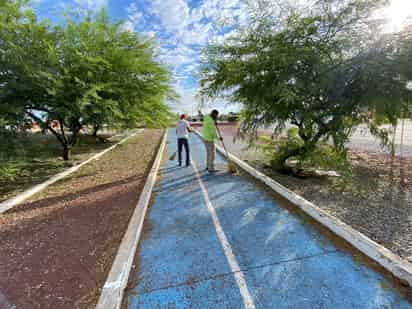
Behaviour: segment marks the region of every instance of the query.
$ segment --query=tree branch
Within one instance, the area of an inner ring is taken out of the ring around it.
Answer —
[[[67,142],[65,142],[57,131],[52,128],[49,124],[47,124],[47,128],[53,133],[62,145],[67,145]],[[26,114],[32,118],[32,119],[41,124],[46,124],[46,122],[41,119],[41,118],[37,116],[33,113],[29,111],[26,111]]]
[[[62,137],[67,145],[67,139],[64,129],[64,121],[62,119],[58,119],[58,121],[60,125],[60,129],[62,133]]]

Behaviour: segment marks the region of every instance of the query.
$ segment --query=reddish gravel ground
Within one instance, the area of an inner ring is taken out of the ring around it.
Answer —
[[[0,217],[0,308],[71,308],[92,308],[96,302],[115,256],[119,245],[144,184],[147,172],[156,153],[162,134],[161,130],[147,130],[98,160],[83,168],[72,177],[53,186],[43,194],[36,197],[31,202],[21,206]]]

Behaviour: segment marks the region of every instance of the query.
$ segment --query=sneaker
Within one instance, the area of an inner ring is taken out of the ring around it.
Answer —
[[[216,173],[220,171],[221,170],[213,169],[208,169],[206,170],[210,173]]]

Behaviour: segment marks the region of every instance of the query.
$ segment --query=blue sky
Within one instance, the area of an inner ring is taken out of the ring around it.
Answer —
[[[60,20],[64,12],[69,9],[81,12],[96,11],[103,7],[107,9],[110,16],[113,20],[123,20],[125,29],[138,32],[148,37],[154,37],[158,45],[159,60],[168,65],[174,74],[174,85],[181,97],[180,101],[176,104],[172,104],[172,108],[177,111],[192,113],[197,111],[197,104],[196,95],[198,86],[197,75],[202,50],[208,43],[221,41],[226,37],[232,35],[239,26],[246,23],[248,10],[243,0],[64,0],[60,1],[52,0],[33,0],[33,5],[41,18],[47,18],[56,23]],[[221,102],[209,103],[209,108],[216,107],[226,112],[231,111],[236,111],[239,107]]]
[[[168,65],[174,74],[174,85],[181,98],[180,102],[171,105],[174,110],[189,113],[196,112],[198,103],[195,97],[198,89],[197,76],[202,48],[213,42],[219,42],[232,35],[238,28],[246,25],[251,12],[258,2],[257,0],[31,0],[40,18],[47,18],[57,23],[69,8],[78,12],[97,11],[105,7],[113,20],[123,20],[125,29],[138,32],[148,37],[152,37],[157,40],[158,59]],[[389,28],[392,30],[398,27],[412,11],[412,0],[391,0],[391,5],[385,12]],[[221,109],[225,112],[238,110],[237,106],[227,104],[223,102],[211,102],[207,109],[212,107]],[[293,2],[308,5],[312,0],[287,0]],[[269,2],[278,3],[285,1],[279,0],[265,0]]]

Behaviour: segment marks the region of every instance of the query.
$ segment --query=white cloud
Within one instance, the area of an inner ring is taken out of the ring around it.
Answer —
[[[235,33],[234,29],[245,24],[250,13],[245,0],[204,0],[194,7],[189,0],[135,0],[126,10],[128,15],[127,22],[122,26],[127,30],[133,30],[143,33],[155,34],[160,47],[158,49],[159,59],[170,67],[174,73],[176,82],[176,90],[182,97],[180,106],[187,112],[191,112],[192,106],[196,100],[197,86],[196,80],[202,48],[212,42],[218,42]]]
[[[133,32],[134,30],[134,24],[130,21],[126,21],[121,25],[121,29],[124,31],[128,31]]]
[[[81,9],[83,9],[89,11],[96,12],[105,7],[107,7],[108,3],[108,0],[74,0],[74,3]]]
[[[191,114],[196,114],[198,110],[199,103],[196,97],[196,93],[195,90],[191,89],[184,89],[176,85],[175,90],[179,93],[180,97],[179,101],[172,104],[172,108],[176,111]]]
[[[131,3],[127,8],[126,10],[128,15],[127,14],[127,19],[124,23],[123,25],[123,29],[129,31],[134,31],[136,26],[140,23],[144,22],[143,14],[138,8],[136,4],[137,3]]]
[[[151,4],[151,13],[158,17],[161,23],[164,27],[166,31],[171,32],[182,32],[187,24],[189,17],[189,8],[187,2],[184,0],[153,0]]]

